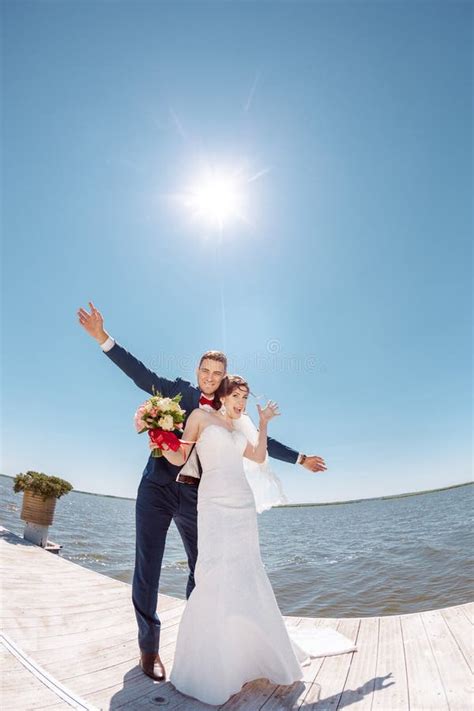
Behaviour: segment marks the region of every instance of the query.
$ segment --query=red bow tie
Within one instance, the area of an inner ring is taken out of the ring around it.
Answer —
[[[213,400],[211,400],[203,396],[201,396],[199,402],[199,404],[204,405],[208,405],[212,407],[213,405]]]

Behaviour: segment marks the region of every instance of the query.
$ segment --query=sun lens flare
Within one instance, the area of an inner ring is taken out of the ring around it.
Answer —
[[[212,227],[221,229],[230,222],[235,220],[246,221],[245,210],[245,204],[244,185],[248,180],[239,179],[238,175],[233,175],[217,170],[213,170],[197,179],[192,187],[182,196],[183,204],[191,213],[193,218],[206,223]]]
[[[209,181],[196,189],[189,199],[188,205],[195,212],[196,216],[207,219],[219,226],[221,226],[232,217],[238,217],[241,200],[241,198],[235,185],[230,180],[216,178],[216,179]]]

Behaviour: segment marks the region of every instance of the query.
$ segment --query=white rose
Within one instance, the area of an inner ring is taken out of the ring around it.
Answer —
[[[166,415],[162,417],[161,417],[158,422],[159,427],[163,429],[163,430],[170,431],[174,429],[174,421],[172,416],[170,415]]]

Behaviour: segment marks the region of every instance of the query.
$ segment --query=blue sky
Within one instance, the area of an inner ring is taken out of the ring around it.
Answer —
[[[271,427],[274,436],[302,451],[325,457],[329,471],[318,475],[281,463],[274,464],[292,501],[331,501],[396,493],[453,484],[471,479],[471,353],[472,116],[471,99],[472,7],[468,2],[273,2],[3,2],[3,97],[3,474],[33,469],[62,476],[84,491],[134,496],[147,456],[147,441],[133,432],[133,412],[146,396],[103,355],[77,324],[76,309],[91,299],[104,315],[106,328],[121,344],[162,375],[194,378],[195,361],[208,348],[226,348],[233,369],[248,377],[256,394],[278,400],[283,414]],[[219,257],[215,232],[202,222],[193,222],[172,196],[197,179],[199,165],[240,168],[247,177],[263,174],[245,185],[249,224],[237,220],[225,226]],[[220,296],[222,284],[227,332],[224,340]]]

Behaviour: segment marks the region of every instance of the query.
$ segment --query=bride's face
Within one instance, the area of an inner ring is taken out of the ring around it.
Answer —
[[[221,400],[222,401],[226,409],[228,416],[233,419],[238,419],[245,411],[248,398],[248,390],[242,387],[238,387],[231,393]]]

